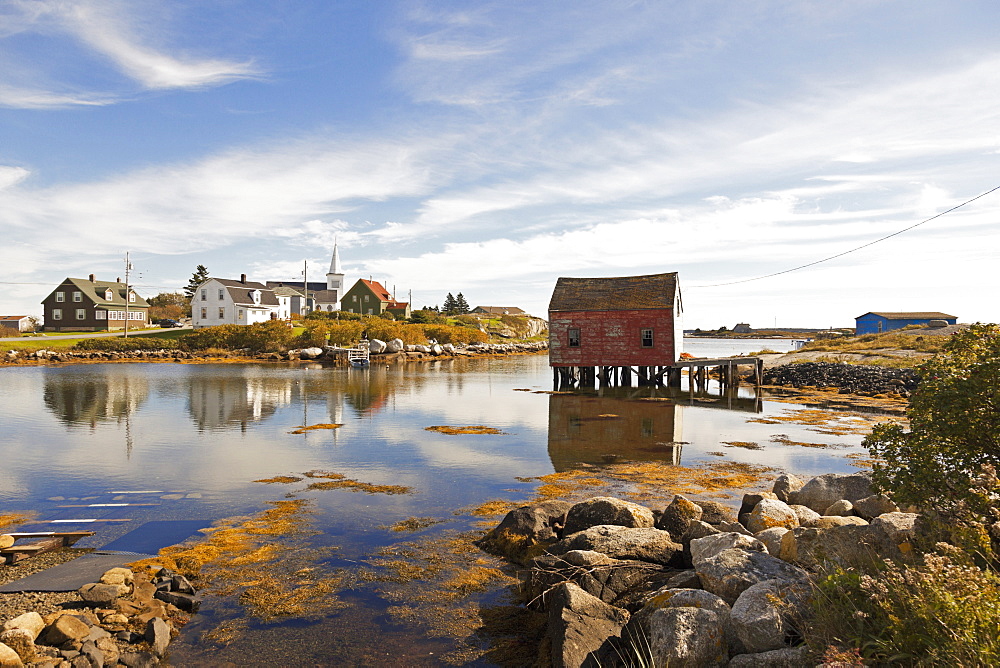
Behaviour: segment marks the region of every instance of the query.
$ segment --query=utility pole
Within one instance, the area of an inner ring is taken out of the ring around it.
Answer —
[[[307,260],[304,260],[304,267],[303,271],[304,283],[304,297],[305,295],[304,313],[301,315],[305,316],[309,311],[309,299],[308,276],[308,264]]]
[[[130,289],[129,285],[130,281],[130,273],[132,269],[132,265],[129,258],[129,251],[126,251],[125,258],[125,297],[124,295],[125,308],[124,315],[125,313],[124,338],[128,338],[129,320],[129,303]]]

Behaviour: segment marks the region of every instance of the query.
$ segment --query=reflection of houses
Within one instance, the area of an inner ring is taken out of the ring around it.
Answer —
[[[869,334],[875,334],[905,327],[911,325],[938,326],[955,325],[958,317],[940,312],[869,312],[856,318],[856,335]]]
[[[577,394],[555,394],[549,396],[548,450],[554,469],[558,472],[572,469],[583,463],[596,465],[627,461],[658,461],[675,465],[680,464],[682,432],[681,408],[670,401],[645,401]]]
[[[93,427],[100,422],[120,421],[135,412],[148,399],[149,385],[145,373],[134,374],[124,367],[110,366],[97,373],[89,373],[83,376],[58,373],[46,373],[44,383],[43,400],[47,408],[53,412],[59,420],[69,425],[85,425]]]
[[[244,430],[249,423],[265,420],[273,416],[279,406],[291,404],[294,379],[288,376],[255,375],[256,371],[249,367],[241,376],[206,373],[192,375],[188,387],[189,398],[188,409],[199,431],[225,428],[238,424]]]
[[[129,329],[145,327],[147,321],[148,303],[126,284],[120,282],[98,281],[92,273],[88,279],[67,278],[43,300],[45,331],[96,331],[124,329],[127,321]]]

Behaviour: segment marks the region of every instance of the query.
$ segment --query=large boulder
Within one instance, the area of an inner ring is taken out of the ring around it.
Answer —
[[[691,521],[700,521],[704,510],[698,505],[681,495],[676,495],[657,520],[655,526],[659,529],[668,531],[676,541],[681,542]]]
[[[576,668],[582,666],[598,666],[611,649],[609,638],[617,637],[629,619],[629,612],[612,606],[589,594],[573,583],[561,583],[547,592],[544,598],[544,604],[549,617],[548,632],[551,643],[552,665],[556,668]]]
[[[895,558],[911,556],[913,551],[911,543],[915,534],[918,515],[914,513],[891,512],[880,515],[873,519],[870,525],[874,549],[883,557]]]
[[[90,631],[90,626],[75,616],[67,614],[63,614],[57,618],[45,628],[42,637],[44,643],[50,645],[59,646],[67,642],[81,640],[89,635]]]
[[[756,505],[749,514],[746,525],[748,531],[755,534],[766,529],[777,527],[793,528],[799,525],[798,517],[793,509],[780,500],[764,498]]]
[[[812,570],[824,562],[832,562],[845,566],[866,564],[879,557],[874,547],[873,534],[869,526],[846,525],[825,529],[802,527],[794,529],[783,536],[779,556],[784,560]]]
[[[797,504],[804,505],[821,514],[832,504],[838,500],[845,499],[852,502],[873,495],[870,475],[863,473],[840,475],[831,473],[815,477],[808,482],[794,495],[794,499]]]
[[[733,532],[714,534],[706,537],[693,540],[690,543],[691,560],[696,569],[699,562],[712,557],[725,550],[736,548],[741,549],[766,552],[766,548],[762,542],[753,537]]]
[[[321,347],[307,347],[299,350],[299,355],[300,359],[316,359],[322,356],[324,351]]]
[[[386,342],[385,353],[397,353],[405,351],[405,344],[400,338],[396,338]]]
[[[808,522],[805,526],[813,528],[826,529],[837,527],[852,525],[859,526],[865,526],[869,523],[857,516],[841,516],[839,515],[831,516],[824,515]]]
[[[785,581],[794,581],[805,580],[808,576],[806,571],[764,552],[750,551],[743,549],[727,549],[695,564],[695,569],[705,590],[715,593],[731,605],[736,601],[741,593],[755,584],[774,579]]]
[[[535,558],[531,563],[531,568],[522,572],[523,592],[529,600],[535,601],[552,587],[562,582],[572,582],[588,593],[607,603],[626,608],[638,603],[645,593],[660,586],[670,577],[671,570],[642,561],[614,559],[599,552],[578,550],[559,555],[546,554]]]
[[[802,645],[798,647],[778,649],[759,653],[748,653],[735,655],[730,660],[727,668],[800,668],[815,665],[816,661],[810,661],[809,646]]]
[[[378,339],[370,339],[369,342],[369,352],[373,354],[378,354],[382,353],[386,351],[387,344],[383,341]]]
[[[754,537],[765,545],[768,553],[779,557],[783,536],[792,529],[781,527],[774,527],[756,533]]]
[[[31,664],[37,657],[36,648],[30,631],[23,629],[11,629],[0,634],[0,645],[4,645],[13,650],[24,664]],[[0,666],[6,665],[0,660]]]
[[[788,612],[802,596],[801,591],[796,592],[784,582],[777,580],[770,580],[755,584],[742,592],[733,605],[731,611],[731,624],[747,652],[761,652],[784,648],[786,644],[786,637],[790,629],[787,620]],[[788,610],[783,610],[781,606],[788,606]],[[802,584],[800,590],[806,585]]]
[[[782,474],[777,477],[774,482],[772,488],[772,492],[778,500],[782,501],[788,504],[794,503],[794,496],[805,484],[802,480],[795,476],[790,474]]]
[[[572,506],[569,502],[557,500],[548,500],[535,504],[521,507],[509,512],[500,524],[476,542],[477,546],[489,553],[504,557],[518,563],[525,564],[543,551],[544,547],[558,540],[558,535],[565,523],[567,513]]]
[[[736,516],[733,509],[726,505],[716,501],[706,500],[702,500],[697,502],[702,509],[701,521],[714,525],[720,524],[724,522],[732,522],[736,520]]]
[[[791,504],[789,507],[795,512],[801,526],[807,526],[812,522],[820,518],[821,514],[804,505],[796,504]]]
[[[613,497],[596,497],[574,504],[569,510],[566,518],[565,531],[565,536],[597,525],[617,525],[627,527],[645,528],[654,526],[654,519],[652,511],[647,507]]]
[[[669,607],[655,610],[650,616],[648,624],[650,628],[649,647],[655,666],[686,667],[697,668],[704,667],[725,666],[728,659],[728,646],[722,624],[717,614],[709,609],[690,607]]]
[[[4,631],[19,629],[30,631],[33,641],[37,638],[45,626],[45,622],[39,613],[33,611],[27,612],[9,620],[3,624],[2,629]]]
[[[681,545],[673,541],[668,532],[652,528],[632,528],[615,525],[598,525],[570,535],[549,547],[549,552],[558,555],[574,550],[588,550],[600,552],[617,559],[630,559],[675,566],[680,564],[683,549]]]
[[[0,668],[20,668],[24,665],[20,657],[15,650],[5,644],[0,643]]]
[[[886,496],[879,494],[875,494],[853,502],[854,510],[860,517],[869,521],[883,514],[899,512],[898,506]]]
[[[715,612],[723,629],[730,653],[737,653],[745,651],[730,623],[730,607],[721,597],[699,588],[677,588],[666,586],[644,597],[642,608],[634,614],[629,627],[639,626],[643,638],[650,638],[649,618],[656,609],[671,607],[685,607],[706,609]]]

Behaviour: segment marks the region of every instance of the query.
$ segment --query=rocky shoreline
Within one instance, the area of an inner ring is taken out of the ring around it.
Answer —
[[[765,369],[763,376],[764,384],[799,388],[804,387],[838,387],[841,394],[855,394],[872,396],[882,394],[892,394],[907,397],[917,388],[920,378],[916,371],[909,369],[899,369],[873,365],[865,365],[824,362],[802,362],[783,365]]]
[[[34,609],[14,611],[15,617],[5,613],[0,636],[0,668],[21,668],[28,665],[39,668],[100,668],[116,666],[143,668],[158,665],[165,655],[170,641],[199,609],[201,601],[194,588],[186,578],[161,568],[149,577],[128,568],[117,567],[108,570],[95,583],[88,583],[75,592],[53,594],[40,598]],[[53,612],[50,599],[54,596],[60,600]]]
[[[330,346],[292,350],[281,353],[270,353],[250,354],[245,351],[188,352],[173,350],[131,351],[119,352],[59,350],[40,350],[27,353],[19,351],[9,351],[0,356],[0,365],[24,365],[54,363],[156,362],[207,362],[220,359],[235,361],[332,361],[347,365],[347,349]],[[371,356],[372,362],[390,363],[455,358],[465,358],[539,353],[548,349],[547,341],[521,343],[490,343],[455,346],[450,344],[426,346],[406,346],[401,350],[391,352],[384,350]]]
[[[547,501],[515,509],[477,544],[486,551],[505,558],[520,567],[521,590],[527,607],[547,614],[547,630],[540,653],[555,667],[651,665],[757,667],[812,666],[821,662],[802,641],[801,624],[807,617],[812,575],[829,562],[846,565],[866,560],[907,556],[918,515],[902,512],[887,498],[873,493],[869,476],[861,473],[850,475],[827,474],[805,482],[787,474],[778,477],[770,492],[746,494],[738,514],[716,501],[694,502],[678,494],[664,509],[654,509],[612,497],[597,497],[578,503]]]

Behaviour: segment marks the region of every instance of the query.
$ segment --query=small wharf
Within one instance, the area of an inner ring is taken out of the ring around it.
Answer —
[[[761,386],[763,374],[763,359],[753,356],[739,356],[735,357],[682,359],[671,365],[651,366],[553,366],[553,383],[556,390],[579,388],[633,386],[633,376],[640,387],[646,385],[680,387],[683,373],[687,369],[688,385],[690,391],[706,389],[713,368],[719,384],[726,388],[738,386],[740,382],[739,366],[753,366],[753,384],[757,387]]]
[[[363,341],[355,347],[348,349],[347,358],[351,366],[357,368],[367,368],[370,364],[370,349],[367,341]]]
[[[14,544],[0,550],[0,559],[4,565],[10,565],[34,555],[73,545],[82,538],[94,535],[94,531],[79,531],[77,532],[45,532],[11,533],[5,535],[14,539]]]

